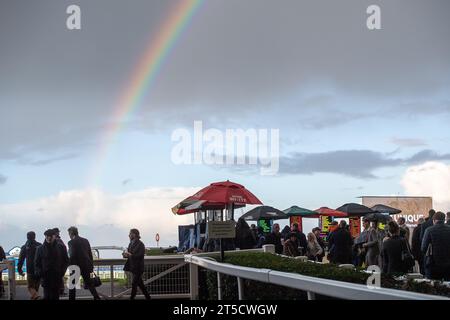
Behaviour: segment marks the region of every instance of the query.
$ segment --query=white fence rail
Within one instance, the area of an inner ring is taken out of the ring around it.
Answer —
[[[219,301],[222,297],[220,283],[220,275],[225,274],[237,277],[238,281],[238,292],[240,300],[244,299],[245,293],[242,279],[246,279],[283,286],[300,290],[306,291],[310,300],[315,299],[315,294],[320,294],[326,296],[342,299],[367,300],[450,300],[446,297],[416,293],[407,291],[382,288],[370,288],[364,285],[306,276],[298,274],[276,271],[268,269],[261,269],[245,267],[218,262],[210,258],[193,255],[185,255],[185,262],[217,272],[218,276],[218,293]]]
[[[16,287],[15,280],[16,282],[15,267],[15,261],[6,260],[1,262],[0,263],[0,277],[2,277],[3,271],[7,269],[8,270],[8,274],[7,281],[2,281],[4,287],[6,283],[6,287],[0,288],[0,290],[4,290],[4,294],[5,296],[1,299],[7,298],[5,299],[11,300],[15,299],[16,290],[15,292]],[[1,292],[0,295],[3,295],[3,292]]]

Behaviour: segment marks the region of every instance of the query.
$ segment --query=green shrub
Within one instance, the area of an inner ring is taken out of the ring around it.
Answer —
[[[332,264],[317,264],[309,262],[302,262],[298,260],[267,253],[255,252],[233,252],[233,254],[226,253],[224,262],[241,266],[257,268],[263,268],[286,272],[297,273],[302,275],[353,283],[362,284],[366,284],[370,274],[362,272],[360,268],[355,270],[349,269],[344,269]],[[306,299],[306,293],[300,290],[249,280],[244,280],[244,293],[246,299],[264,300],[277,299],[287,299],[291,300],[302,299]],[[398,289],[423,293],[438,295],[450,296],[450,288],[437,284],[433,286],[427,283],[419,283],[412,281],[406,282],[395,280],[393,276],[383,274],[381,280],[381,286],[385,288]],[[203,274],[199,279],[206,288],[202,290],[201,298],[215,300],[217,299],[217,273],[206,270],[202,270]],[[235,276],[222,275],[222,295],[223,299],[238,299],[237,281]],[[211,257],[219,261],[218,255],[212,253]],[[325,297],[316,294],[317,299],[324,299]]]

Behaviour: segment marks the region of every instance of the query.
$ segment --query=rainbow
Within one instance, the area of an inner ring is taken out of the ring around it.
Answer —
[[[173,8],[156,36],[152,38],[144,54],[138,63],[137,63],[128,85],[124,92],[120,97],[119,102],[114,109],[111,119],[108,119],[108,124],[102,131],[98,153],[95,159],[95,163],[89,178],[89,183],[96,183],[101,175],[103,166],[111,151],[114,140],[124,126],[126,122],[141,104],[143,100],[147,95],[158,75],[180,36],[187,27],[196,12],[205,0],[179,0]]]

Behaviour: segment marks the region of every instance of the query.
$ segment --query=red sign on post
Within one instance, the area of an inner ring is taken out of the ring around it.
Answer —
[[[157,246],[159,246],[159,243],[160,237],[158,232],[155,237],[156,243],[157,241]]]

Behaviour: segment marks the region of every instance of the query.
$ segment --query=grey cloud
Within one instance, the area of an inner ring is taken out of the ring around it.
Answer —
[[[47,165],[56,162],[60,161],[73,159],[79,156],[78,155],[73,153],[72,153],[71,154],[67,154],[59,156],[47,158],[40,159],[38,160],[23,158],[18,159],[18,163],[22,165],[41,166]]]
[[[448,40],[450,2],[446,0],[422,1],[417,0],[377,1],[382,9],[383,29],[378,32],[368,31],[365,25],[366,9],[373,2],[368,0],[325,1],[321,0],[283,0],[282,4],[271,0],[228,0],[224,1],[205,1],[168,56],[151,89],[136,110],[130,127],[142,130],[163,130],[168,124],[191,123],[194,117],[220,122],[250,122],[262,114],[279,116],[280,126],[286,117],[298,119],[302,128],[317,129],[363,119],[373,113],[364,104],[357,110],[350,110],[334,105],[330,94],[318,94],[293,109],[278,101],[286,97],[326,86],[337,95],[366,99],[380,99],[426,97],[450,89],[450,44]],[[129,4],[119,0],[77,1],[82,10],[82,30],[75,32],[66,30],[65,23],[67,3],[55,0],[27,1],[3,1],[0,13],[1,71],[0,84],[0,136],[9,138],[0,140],[0,159],[15,158],[17,146],[25,153],[51,150],[63,155],[62,148],[80,149],[98,142],[97,138],[103,127],[116,119],[110,118],[126,89],[136,65],[150,42],[157,34],[175,2],[134,0]],[[393,105],[394,109],[412,113],[415,107]],[[449,106],[444,104],[434,112],[446,112]],[[423,107],[416,107],[422,115]]]
[[[390,138],[390,142],[400,147],[411,147],[426,146],[427,144],[423,139],[411,138],[399,138],[395,137],[391,139]]]
[[[1,174],[0,175],[0,185],[4,184],[6,183],[8,178],[5,176]]]
[[[388,167],[394,167],[402,165],[410,165],[432,160],[450,160],[450,154],[444,154],[440,155],[430,150],[424,150],[408,158],[390,158],[384,153],[367,150],[344,150],[340,151],[334,151],[319,153],[295,153],[289,156],[280,157],[280,174],[303,174],[326,173],[335,173],[360,178],[376,178],[373,172],[378,169]]]

